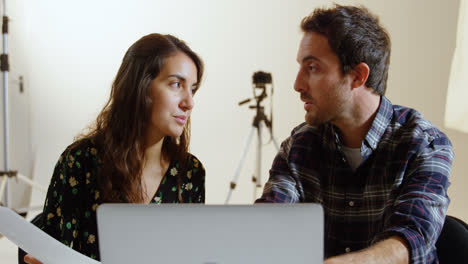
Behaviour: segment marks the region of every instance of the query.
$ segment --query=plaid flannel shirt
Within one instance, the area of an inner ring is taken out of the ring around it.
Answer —
[[[379,109],[371,127],[360,148],[363,161],[355,171],[350,168],[342,151],[337,127],[327,124],[314,128],[304,123],[294,129],[290,137],[283,142],[270,171],[270,177],[265,186],[263,196],[255,202],[293,203],[300,202],[320,203],[323,207],[325,216],[325,258],[365,248],[379,241],[394,235],[398,235],[407,241],[410,251],[410,263],[438,263],[435,245],[443,225],[449,201],[447,191],[453,156],[452,146],[449,138],[428,121],[424,120],[420,113],[412,109],[392,104],[386,97],[382,96]]]

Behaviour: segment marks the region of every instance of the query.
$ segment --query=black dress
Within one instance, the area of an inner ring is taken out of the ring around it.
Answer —
[[[44,231],[66,245],[91,258],[99,260],[99,255],[96,216],[96,209],[102,202],[100,198],[100,191],[97,185],[97,179],[101,165],[99,149],[91,140],[86,139],[70,146],[62,153],[55,167],[46,198],[40,226]],[[181,185],[180,192],[183,203],[204,203],[205,197],[205,171],[199,160],[194,155],[189,155],[188,169],[185,175],[181,175]],[[171,161],[167,171],[162,180],[151,202],[152,204],[167,203],[179,203],[179,198],[176,177],[179,173],[179,166],[178,162]]]

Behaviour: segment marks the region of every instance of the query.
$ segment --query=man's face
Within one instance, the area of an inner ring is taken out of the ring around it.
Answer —
[[[297,58],[300,68],[295,81],[294,89],[300,93],[301,100],[304,102],[304,108],[306,112],[305,119],[309,125],[314,126],[329,122],[337,122],[346,117],[346,113],[349,107],[349,102],[351,90],[351,77],[342,73],[341,66],[339,59],[331,49],[325,36],[313,32],[309,32],[304,34],[299,47]]]

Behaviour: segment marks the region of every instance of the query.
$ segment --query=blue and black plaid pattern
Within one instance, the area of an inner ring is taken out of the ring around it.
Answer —
[[[294,129],[290,137],[283,142],[270,171],[270,177],[265,186],[263,196],[255,202],[291,203],[302,202],[321,203],[325,213],[325,258],[365,248],[379,241],[397,234],[408,241],[411,263],[438,263],[435,244],[442,227],[449,202],[447,191],[451,166],[454,157],[451,143],[447,137],[415,110],[400,106],[392,105],[388,99],[382,96],[378,113],[361,147],[362,162],[355,172],[350,168],[341,150],[338,129],[330,123],[314,128],[304,123]]]

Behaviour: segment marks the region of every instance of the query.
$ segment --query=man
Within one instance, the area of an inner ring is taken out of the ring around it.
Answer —
[[[272,202],[289,203],[304,202],[321,203],[325,214],[325,263],[438,263],[435,244],[441,230],[449,202],[447,191],[453,155],[452,147],[448,138],[415,110],[393,104],[384,96],[390,58],[390,40],[386,31],[380,26],[377,18],[364,8],[338,5],[331,9],[318,9],[310,16],[303,19],[301,26],[304,34],[299,47],[297,58],[300,68],[295,81],[295,89],[304,103],[306,123],[299,125],[283,143],[274,161],[262,197],[256,202]]]

